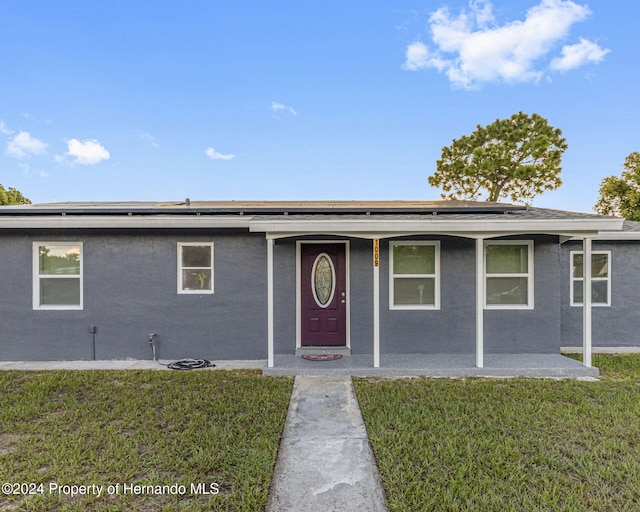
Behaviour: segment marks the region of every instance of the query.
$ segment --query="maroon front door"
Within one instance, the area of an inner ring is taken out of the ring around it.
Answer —
[[[313,243],[301,245],[301,346],[346,346],[346,271],[345,244],[318,244]]]

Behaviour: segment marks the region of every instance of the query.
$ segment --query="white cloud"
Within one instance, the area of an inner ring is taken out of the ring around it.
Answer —
[[[406,60],[404,65],[405,69],[416,71],[425,68],[432,67],[441,71],[447,67],[448,62],[440,57],[435,53],[430,51],[428,47],[423,42],[416,42],[409,45],[406,52]]]
[[[0,120],[0,134],[5,135],[10,135],[14,133],[12,130],[9,130],[4,122],[5,121]]]
[[[151,146],[155,148],[159,148],[159,145],[156,140],[155,137],[148,133],[144,132],[139,132],[138,135],[141,140],[146,142],[150,144]]]
[[[74,158],[73,164],[84,165],[95,165],[103,161],[110,159],[110,154],[106,148],[101,145],[96,139],[81,141],[76,139],[72,139],[67,142],[68,150],[65,155]],[[61,163],[63,159],[57,157],[56,159]]]
[[[513,21],[500,25],[496,23],[491,2],[487,0],[471,0],[468,9],[453,17],[446,6],[434,12],[428,20],[434,49],[420,42],[415,42],[407,46],[404,68],[413,71],[432,68],[445,73],[454,87],[470,89],[484,82],[536,82],[543,76],[550,54],[561,40],[567,37],[572,26],[588,17],[592,13],[586,5],[580,5],[570,0],[544,0],[527,11],[525,19]],[[582,42],[578,45],[565,46],[570,55],[566,57],[563,49],[563,56],[551,69],[571,69],[558,67],[572,63],[575,67],[590,62],[599,62],[607,52],[594,43],[589,47]],[[579,53],[582,57],[574,57],[574,53]]]
[[[40,177],[48,177],[49,175],[44,171],[36,169],[32,169],[31,166],[26,163],[22,162],[21,162],[17,164],[19,168],[21,168],[25,176],[30,176],[35,174],[36,175]]]
[[[271,108],[272,111],[276,112],[285,111],[289,113],[294,116],[298,115],[297,111],[292,107],[279,102],[272,101]]]
[[[43,142],[32,136],[27,132],[21,131],[7,143],[6,154],[13,157],[21,159],[33,155],[45,154],[47,145]]]
[[[214,148],[210,147],[205,150],[205,154],[211,159],[214,160],[224,160],[226,161],[235,158],[235,155],[231,154],[224,154],[217,152]]]
[[[564,46],[562,50],[562,56],[552,60],[551,65],[552,69],[560,71],[568,71],[582,66],[589,63],[597,63],[601,62],[610,50],[601,48],[599,45],[584,38],[580,38],[580,42],[576,44]]]

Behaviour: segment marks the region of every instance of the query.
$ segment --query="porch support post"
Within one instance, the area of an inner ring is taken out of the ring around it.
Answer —
[[[379,265],[379,239],[373,239],[373,322],[373,340],[374,362],[374,367],[377,368],[380,366],[380,321],[379,317],[380,309],[380,288]]]
[[[484,270],[484,239],[479,237],[476,241],[476,367],[481,368],[484,366],[484,301],[485,293]]]
[[[274,267],[273,263],[273,252],[274,240],[271,238],[267,238],[267,282],[268,300],[267,304],[268,324],[268,367],[271,368],[274,366],[274,314],[273,299],[274,301],[273,271]]]
[[[586,367],[592,367],[592,286],[591,282],[592,272],[592,262],[591,258],[592,248],[591,238],[585,237],[583,240],[583,365]]]

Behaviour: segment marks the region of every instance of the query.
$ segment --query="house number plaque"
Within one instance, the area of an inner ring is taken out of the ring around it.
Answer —
[[[374,267],[378,267],[379,265],[379,238],[378,240],[377,238],[373,240],[374,246],[373,255],[374,253]]]

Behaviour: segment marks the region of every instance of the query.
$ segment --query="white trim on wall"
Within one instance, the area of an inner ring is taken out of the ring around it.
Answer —
[[[534,309],[534,244],[533,240],[486,240],[484,243],[484,261],[483,268],[484,290],[484,309],[513,310],[529,310]],[[487,273],[487,247],[496,245],[522,245],[528,247],[527,254],[527,273]],[[527,278],[527,304],[487,304],[487,280],[493,278]]]
[[[177,294],[214,294],[214,242],[177,242]],[[207,267],[185,267],[182,263],[182,247],[210,247],[210,265]],[[195,271],[199,270],[210,272],[209,284],[209,288],[196,288],[192,289],[184,288],[183,275],[183,270],[190,268]]]
[[[612,266],[612,255],[610,250],[596,250],[591,252],[592,257],[596,255],[607,255],[608,276],[604,278],[591,276],[591,283],[598,282],[607,282],[607,299],[606,303],[594,301],[592,292],[592,296],[591,307],[610,307],[612,300],[611,282]],[[579,278],[574,277],[573,272],[575,255],[583,255],[583,251],[570,251],[570,265],[569,269],[570,275],[570,306],[575,307],[582,307],[584,302],[576,302],[574,299],[574,282],[583,282],[583,298],[584,296],[584,272],[583,277]]]
[[[83,310],[83,290],[84,286],[83,271],[83,243],[79,241],[35,241],[32,245],[32,260],[33,292],[32,297],[34,310]],[[39,255],[40,247],[63,248],[73,249],[77,248],[79,252],[79,274],[40,274],[40,259]],[[79,280],[79,299],[78,304],[41,304],[41,279],[66,280]]]
[[[345,261],[346,313],[346,347],[350,349],[350,254],[350,240],[297,240],[296,243],[296,349],[301,348],[301,254],[301,246],[304,244],[345,244]]]
[[[440,310],[440,241],[436,240],[431,240],[427,241],[421,240],[416,240],[412,241],[389,241],[389,310]],[[435,250],[434,274],[394,274],[394,246],[433,246]],[[395,279],[401,279],[422,278],[434,280],[434,304],[394,304]]]

